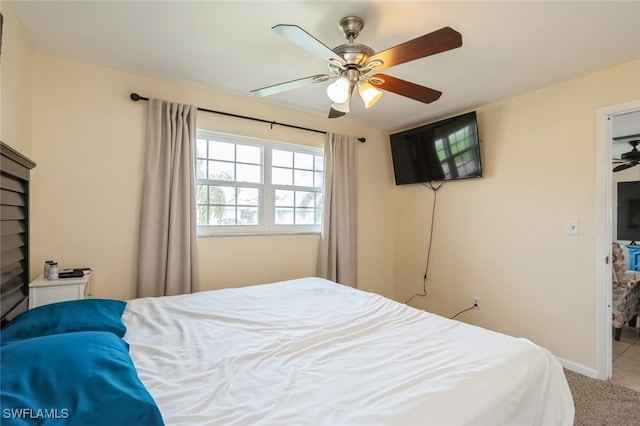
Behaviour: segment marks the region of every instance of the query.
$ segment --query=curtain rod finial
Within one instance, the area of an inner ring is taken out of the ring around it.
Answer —
[[[141,98],[139,94],[135,93],[131,93],[130,95],[130,99],[133,101],[139,101]]]
[[[361,137],[357,139],[359,142],[364,143],[366,142],[366,138],[362,137]]]

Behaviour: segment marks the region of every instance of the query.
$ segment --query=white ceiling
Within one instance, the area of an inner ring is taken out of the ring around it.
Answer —
[[[337,24],[346,15],[358,15],[366,21],[357,42],[368,45],[377,52],[449,25],[463,35],[463,47],[387,69],[384,73],[442,91],[442,98],[431,104],[425,104],[387,92],[374,107],[365,110],[356,96],[353,100],[350,114],[340,119],[391,131],[456,113],[640,58],[640,1],[499,2],[359,1],[199,1],[13,1],[13,7],[36,50],[163,79],[200,86],[249,98],[250,90],[316,74],[327,73],[327,66],[323,61],[271,31],[271,27],[279,23],[299,25],[330,48],[345,43]],[[325,82],[265,98],[259,101],[300,109],[326,117],[329,109]],[[154,97],[153,92],[140,95]]]

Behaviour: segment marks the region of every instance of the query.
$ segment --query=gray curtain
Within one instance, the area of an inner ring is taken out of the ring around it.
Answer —
[[[195,133],[196,107],[172,103],[150,98],[148,108],[146,159],[144,174],[141,221],[140,228],[137,297],[183,294],[197,291],[198,285],[195,191]]]
[[[324,198],[324,214],[322,224],[322,233],[319,250],[318,261],[318,276],[349,286],[356,287],[357,283],[357,198],[356,137],[327,133],[324,154],[325,165],[324,170],[325,191]]]

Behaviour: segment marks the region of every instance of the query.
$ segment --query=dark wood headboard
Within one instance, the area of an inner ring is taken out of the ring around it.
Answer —
[[[1,270],[0,303],[1,326],[21,312],[28,309],[29,261],[29,190],[30,170],[35,167],[35,163],[4,143],[0,141],[0,222]]]

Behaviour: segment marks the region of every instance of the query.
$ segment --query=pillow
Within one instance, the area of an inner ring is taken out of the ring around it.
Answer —
[[[128,344],[113,333],[90,331],[52,335],[16,341],[0,346],[0,415],[3,420],[10,420],[12,425],[31,425],[57,421],[65,426],[80,425],[163,425],[162,417],[156,404],[140,380],[128,352]]]
[[[16,340],[48,335],[80,331],[109,331],[120,337],[124,336],[126,328],[120,319],[126,305],[125,301],[102,299],[84,299],[78,300],[54,303],[38,307],[20,314],[3,328],[0,334],[0,340],[2,344]]]

